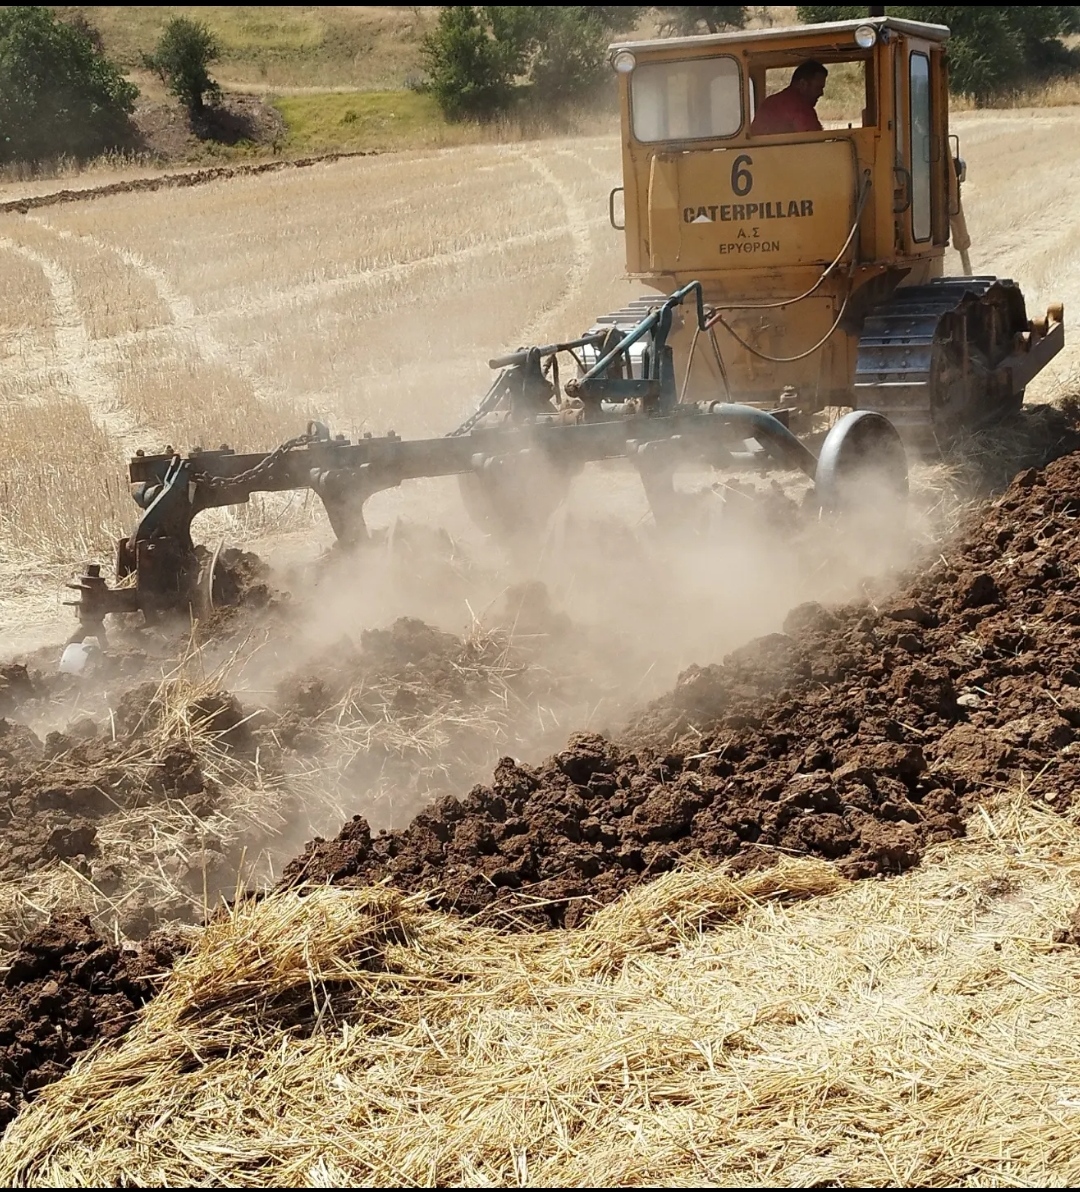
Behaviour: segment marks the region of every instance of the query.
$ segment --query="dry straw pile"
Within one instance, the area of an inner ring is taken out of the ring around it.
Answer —
[[[893,881],[847,885],[824,862],[787,862],[769,874],[734,880],[713,869],[667,875],[601,912],[577,932],[507,935],[441,915],[391,890],[320,889],[244,905],[209,929],[119,1050],[89,1056],[19,1117],[0,1146],[0,1182],[7,1184],[301,1186],[432,1184],[602,1186],[612,1184],[904,1185],[1075,1184],[1080,1177],[1075,1141],[1080,1119],[1080,950],[1052,940],[1078,902],[1080,831],[1073,822],[1018,801],[977,818],[968,841],[942,849],[917,871]]]
[[[28,843],[39,845],[41,864],[0,883],[0,967],[24,937],[60,907],[79,908],[108,937],[146,906],[161,912],[161,922],[201,922],[223,889],[231,896],[239,884],[272,882],[283,850],[274,848],[282,834],[295,828],[322,831],[344,818],[344,810],[320,786],[321,802],[308,814],[300,809],[316,782],[315,771],[286,776],[264,764],[257,749],[238,751],[232,745],[251,719],[227,692],[241,660],[235,655],[207,675],[194,638],[177,664],[154,685],[145,686],[141,717],[134,724],[111,707],[104,730],[86,741],[69,738],[60,753],[52,741],[46,755],[27,764],[27,773],[37,789],[53,784],[61,793],[97,795],[105,805],[91,820],[96,830],[92,865],[52,859],[31,834]],[[191,795],[163,790],[160,777],[171,752],[179,750],[197,764],[205,790],[194,804]],[[91,686],[65,703],[54,701],[49,710],[61,722],[77,722],[86,710],[100,711],[101,693]],[[113,878],[106,889],[97,867]]]

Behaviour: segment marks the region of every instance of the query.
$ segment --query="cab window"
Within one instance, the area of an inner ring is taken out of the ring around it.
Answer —
[[[838,60],[823,54],[819,60],[829,73],[824,92],[817,103],[815,111],[825,130],[833,130],[876,126],[878,121],[873,66],[867,55]],[[751,63],[750,86],[751,123],[762,99],[788,87],[798,62],[789,62],[780,66],[762,56]]]
[[[914,52],[910,56],[909,79],[911,147],[912,207],[912,230],[915,241],[928,241],[932,233],[932,149],[933,145],[932,130],[930,63],[927,54]]]
[[[633,72],[631,86],[631,97],[634,137],[644,142],[722,138],[736,136],[742,125],[741,67],[734,57],[725,56],[672,62],[641,63]]]

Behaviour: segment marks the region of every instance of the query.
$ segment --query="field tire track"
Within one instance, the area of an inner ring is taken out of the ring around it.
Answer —
[[[93,343],[79,309],[74,281],[71,275],[58,261],[7,238],[0,238],[0,247],[20,256],[41,269],[49,289],[54,315],[54,351],[61,369],[70,379],[75,395],[86,407],[93,422],[116,443],[122,452],[129,455],[158,439],[153,430],[141,425],[124,409],[118,390],[100,365]]]
[[[54,328],[52,323],[46,328],[32,328],[24,326],[0,333],[0,365],[7,371],[17,364],[19,377],[24,377],[32,384],[48,379],[55,372],[54,368],[29,363],[30,359],[50,353],[54,345]],[[0,244],[0,250],[11,251],[5,244]],[[37,405],[35,398],[21,399],[34,401]]]
[[[558,325],[584,291],[593,257],[591,227],[599,222],[550,167],[534,153],[518,150],[516,154],[558,197],[565,213],[565,229],[569,232],[572,243],[572,255],[566,278],[566,285],[560,299],[551,306],[538,312],[519,333],[518,340],[523,345],[580,333],[584,328],[566,328]]]
[[[244,361],[238,348],[220,340],[210,327],[208,317],[199,313],[191,299],[176,287],[166,273],[136,253],[89,234],[77,234],[70,231],[53,228],[39,217],[30,216],[32,220],[43,229],[63,240],[74,240],[100,252],[112,254],[150,283],[168,311],[171,322],[150,332],[129,333],[101,341],[98,353],[112,351],[114,359],[116,350],[133,337],[145,343],[148,337],[165,340],[171,335],[174,346],[186,340],[202,360],[239,376],[250,388],[256,400],[264,403],[295,404],[289,394],[269,381]],[[238,531],[248,538],[247,532],[233,507],[205,511],[200,518],[201,533],[230,536]],[[278,518],[294,501],[293,494],[260,494],[255,504],[277,510]],[[249,511],[254,505],[238,507]]]
[[[619,169],[608,171],[602,170],[580,151],[572,148],[560,148],[554,152],[558,156],[572,161],[576,166],[584,168],[609,187],[621,184],[621,175]]]
[[[171,323],[160,332],[185,335],[197,353],[207,362],[237,373],[249,386],[260,401],[285,400],[285,396],[244,361],[238,348],[226,344],[211,330],[207,319],[197,311],[191,299],[180,291],[162,270],[136,253],[89,234],[79,234],[54,228],[39,217],[30,217],[41,228],[63,240],[76,240],[101,252],[112,254],[150,283],[168,311]],[[118,336],[113,342],[120,343]]]
[[[241,317],[248,314],[282,311],[337,296],[373,283],[406,280],[427,269],[440,269],[487,257],[510,248],[542,243],[562,236],[567,229],[559,228],[526,233],[504,239],[495,244],[484,242],[445,252],[436,253],[405,262],[358,271],[324,281],[308,283],[281,291],[256,304],[242,304],[220,313]]]
[[[216,318],[283,312],[338,296],[371,284],[406,280],[426,270],[439,270],[489,256],[494,252],[556,239],[565,233],[566,227],[520,234],[495,244],[481,243],[404,262],[360,271],[324,281],[303,284],[268,296],[209,313],[199,313],[190,298],[179,291],[164,272],[137,254],[91,235],[55,229],[39,218],[32,217],[39,226],[62,239],[74,238],[101,251],[110,252],[150,281],[170,314],[171,326],[155,331],[158,336],[172,330],[187,334],[199,354],[208,361],[233,370],[246,380],[261,400],[288,400],[288,396],[245,362],[238,348],[223,341],[208,326]],[[588,244],[590,221],[585,219],[583,232],[570,230],[575,239],[575,252],[580,253],[582,233]],[[120,346],[128,337],[120,336],[111,341]],[[594,219],[590,224],[599,226],[600,220]]]

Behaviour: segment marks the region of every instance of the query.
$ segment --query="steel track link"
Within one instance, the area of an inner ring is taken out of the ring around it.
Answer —
[[[877,411],[887,417],[911,446],[929,447],[962,431],[970,431],[994,421],[1008,411],[1011,399],[979,391],[977,370],[972,370],[963,404],[945,407],[943,394],[933,392],[935,352],[944,346],[939,334],[944,319],[967,305],[974,310],[996,286],[1022,301],[1014,281],[988,276],[940,279],[924,285],[900,288],[887,303],[867,316],[860,339],[853,388],[853,408]],[[1022,331],[1027,323],[1011,330]]]

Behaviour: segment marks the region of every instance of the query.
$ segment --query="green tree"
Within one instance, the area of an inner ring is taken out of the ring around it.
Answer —
[[[740,29],[746,26],[749,6],[662,6],[655,9],[658,14],[660,30],[663,35],[685,36],[700,33],[717,33],[727,29]]]
[[[146,60],[146,65],[157,72],[169,89],[188,109],[192,116],[201,116],[209,103],[215,102],[220,98],[221,88],[209,75],[209,65],[220,57],[220,46],[207,24],[176,16],[167,25],[153,53]]]
[[[956,93],[967,93],[982,101],[1030,80],[1064,68],[1075,68],[1076,58],[1065,46],[1060,37],[1080,29],[1080,9],[1074,6],[1013,6],[895,6],[888,9],[891,16],[946,25],[952,30],[949,53],[951,89]],[[850,6],[798,6],[799,20],[813,23],[865,17],[866,8]]]
[[[632,27],[644,9],[630,6],[444,6],[435,29],[425,38],[422,48],[429,87],[448,119],[489,119],[505,111],[516,98],[527,99],[540,106],[551,106],[583,95],[606,79],[603,67],[609,37]]]
[[[129,143],[132,135],[130,119],[139,90],[96,50],[87,35],[61,22],[44,6],[9,6],[0,8],[0,161],[36,161],[64,154],[82,159]]]
[[[607,79],[605,68],[608,45],[612,36],[632,25],[640,9],[629,10],[636,14],[630,17],[625,7],[600,8],[585,6],[544,6],[534,8],[534,23],[531,39],[526,46],[527,74],[534,98],[543,106],[550,107],[585,95],[602,85]]]
[[[428,87],[445,116],[454,122],[469,118],[486,119],[495,115],[505,107],[511,94],[513,77],[519,64],[512,39],[507,39],[505,31],[500,34],[485,9],[477,6],[444,6],[441,11],[435,29],[423,39],[422,54],[428,77]]]

